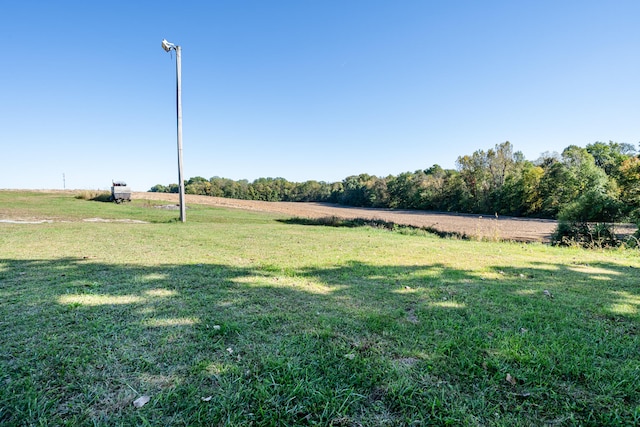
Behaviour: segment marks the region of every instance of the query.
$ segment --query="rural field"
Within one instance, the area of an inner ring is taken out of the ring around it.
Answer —
[[[448,214],[420,211],[362,208],[347,207],[322,203],[271,202],[230,199],[193,195],[186,195],[187,203],[195,203],[205,205],[275,213],[292,217],[319,218],[336,217],[346,219],[355,219],[380,220],[397,224],[421,228],[429,228],[439,232],[473,237],[479,239],[530,242],[549,242],[557,224],[554,220],[474,215],[470,214]],[[169,200],[178,203],[178,194],[143,192],[134,194],[135,199],[156,200]],[[626,226],[623,230],[628,231]]]
[[[306,225],[293,217],[342,216],[325,205],[271,206],[272,210],[238,201],[219,201],[214,205],[189,197],[186,223],[179,223],[170,194],[137,193],[130,204],[96,202],[73,192],[0,191],[0,425],[15,426],[429,426],[619,426],[640,425],[640,252],[631,249],[591,250],[552,247],[543,243],[556,224],[542,222],[537,232],[518,219],[518,236],[511,235],[505,218],[430,216],[388,211],[387,215],[404,215],[428,222],[420,225],[369,210],[346,209],[356,218],[373,218],[448,232],[443,223],[464,218],[468,228],[454,230],[475,239],[444,238],[413,228],[337,227]]]

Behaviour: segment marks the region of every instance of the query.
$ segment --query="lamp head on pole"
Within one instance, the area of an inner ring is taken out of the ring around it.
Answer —
[[[170,43],[165,39],[163,39],[162,42],[162,48],[167,52],[168,52],[172,49],[175,49],[176,47],[174,44]]]

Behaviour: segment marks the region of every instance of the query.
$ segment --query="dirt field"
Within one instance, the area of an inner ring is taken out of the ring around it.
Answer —
[[[366,219],[376,219],[403,225],[409,225],[419,227],[429,227],[442,232],[460,233],[479,238],[494,240],[508,240],[528,242],[548,242],[558,222],[550,220],[472,215],[435,213],[431,212],[364,208],[353,208],[321,203],[266,202],[229,199],[204,196],[186,195],[187,206],[191,204],[199,204],[258,211],[277,213],[292,217],[315,218],[329,217],[334,216],[347,219],[361,218]],[[132,195],[133,199],[164,200],[178,203],[178,194],[137,192]]]

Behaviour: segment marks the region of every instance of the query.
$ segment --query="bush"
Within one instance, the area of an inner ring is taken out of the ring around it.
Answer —
[[[577,245],[585,247],[614,247],[619,246],[620,242],[617,238],[614,231],[614,224],[601,222],[599,223],[590,223],[582,221],[571,221],[561,220],[552,237],[554,245],[571,246]]]

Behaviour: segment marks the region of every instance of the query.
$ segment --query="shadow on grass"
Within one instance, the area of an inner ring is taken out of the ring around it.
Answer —
[[[214,264],[156,266],[116,265],[85,259],[64,258],[55,260],[0,260],[0,417],[3,425],[138,425],[395,425],[459,423],[529,425],[543,422],[589,424],[632,424],[639,419],[640,389],[637,270],[612,264],[576,265],[539,264],[524,270],[497,265],[485,276],[439,264],[411,266],[379,265],[351,262],[328,268],[283,269],[273,265],[242,267]],[[152,396],[148,405],[136,410],[132,400],[142,395]]]

